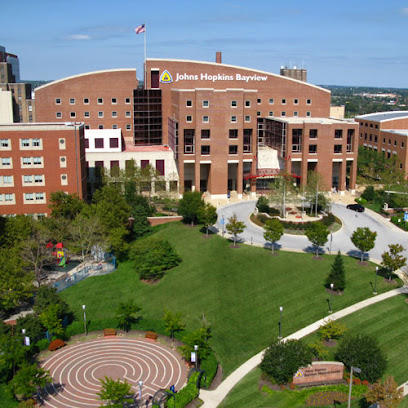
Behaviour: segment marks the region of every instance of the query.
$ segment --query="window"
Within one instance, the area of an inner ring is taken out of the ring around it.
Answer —
[[[34,178],[34,182],[37,183],[43,183],[44,180],[43,175],[35,175]]]
[[[25,201],[34,201],[34,194],[32,193],[25,193],[24,196]]]
[[[374,135],[374,142],[377,143],[378,142],[378,138],[377,135]]]
[[[112,112],[112,117],[115,118],[117,117],[117,112],[115,111]]]
[[[125,98],[125,104],[130,104],[131,103],[131,99],[129,98]]]
[[[99,111],[98,113],[98,117],[101,118],[105,117],[104,116],[104,115],[103,111]]]
[[[70,112],[70,116],[71,118],[75,118],[76,116],[76,112]]]
[[[229,138],[233,139],[238,138],[238,129],[229,129]]]
[[[90,118],[90,112],[86,111],[84,113],[84,117],[88,118],[89,116]]]
[[[388,144],[391,145],[391,139],[388,139]]]
[[[186,103],[187,108],[188,107],[192,107],[192,100],[187,100]]]
[[[335,133],[334,136],[336,139],[340,139],[344,136],[343,135],[342,129],[335,129]]]
[[[140,165],[141,169],[142,169],[146,168],[149,164],[149,160],[141,160],[141,167]]]
[[[201,139],[209,139],[210,137],[210,130],[208,129],[202,129],[201,132]]]
[[[299,100],[296,98],[295,98],[293,103],[295,104],[293,105],[298,105],[299,104]]]
[[[342,153],[342,145],[334,145],[334,153]]]
[[[369,134],[369,140],[371,143],[372,139],[372,134]]]
[[[8,139],[0,139],[0,147],[2,148],[6,148],[10,147],[10,140]]]
[[[191,115],[187,115],[186,118],[186,122],[192,122],[192,116]]]
[[[386,139],[384,137],[383,139],[383,144],[387,143],[386,142]]]
[[[285,117],[286,116],[286,112],[284,111],[282,111],[281,114],[282,117]]]
[[[237,107],[237,101],[236,100],[232,100],[231,103],[231,107]]]
[[[257,104],[261,104],[262,102],[262,101],[259,97],[257,100]]]
[[[274,99],[272,98],[269,99],[269,103],[270,105],[274,104]]]
[[[85,137],[84,142],[85,148],[89,148],[89,139],[86,139]]]
[[[259,111],[257,111],[257,116],[261,116],[261,112]]]
[[[38,200],[44,200],[44,193],[35,193],[35,199]]]
[[[293,115],[294,117],[298,117],[298,112],[296,111],[294,111]]]
[[[378,129],[378,125],[375,125],[375,129]]]
[[[284,105],[286,104],[286,100],[284,97],[281,101],[281,104]]]
[[[12,182],[13,176],[3,176],[3,183],[6,184],[12,184]]]
[[[202,104],[203,108],[208,108],[209,106],[209,101],[207,100],[203,100]]]
[[[97,101],[98,104],[103,104],[103,98],[98,98]]]
[[[84,104],[89,104],[89,98],[84,98],[83,101]]]
[[[401,142],[401,148],[404,148],[404,142]]]
[[[251,107],[251,101],[247,100],[245,102],[245,107]]]
[[[252,145],[251,147],[252,141],[252,129],[244,129],[243,136],[243,152],[246,153],[250,153],[252,149]]]
[[[22,164],[25,165],[31,165],[32,163],[32,158],[30,157],[23,157],[22,160]]]
[[[307,99],[306,102],[307,105],[311,105],[312,104],[312,100],[311,99]]]
[[[209,116],[203,116],[202,119],[203,123],[209,123]]]
[[[111,98],[111,103],[113,104],[117,104],[117,98]]]
[[[309,153],[312,154],[316,154],[317,152],[317,145],[309,145]]]
[[[307,112],[306,113],[306,117],[311,117],[311,112],[309,111]]]
[[[367,140],[367,133],[364,133],[364,140]]]
[[[131,125],[129,124],[126,125],[126,130],[131,130]]]
[[[90,126],[89,125],[85,125],[85,129],[90,129]]]
[[[11,166],[11,158],[1,158],[1,162],[2,166]]]
[[[103,128],[104,130],[104,125],[98,125],[98,129],[102,130]]]
[[[309,132],[309,138],[317,138],[318,136],[318,130],[316,129],[310,129]]]
[[[208,145],[202,145],[201,148],[201,155],[210,155],[210,146]]]
[[[109,139],[110,147],[111,148],[118,148],[119,146],[119,139],[117,138],[111,138]]]
[[[70,104],[73,105],[75,104],[75,98],[70,98],[69,101]]]
[[[231,123],[233,123],[237,122],[237,117],[235,116],[231,116]]]
[[[33,157],[33,164],[36,165],[42,165],[42,157]]]
[[[156,160],[156,169],[160,176],[164,176],[165,174],[165,161],[161,159],[159,160],[160,159]]]
[[[251,117],[248,115],[247,114],[244,118],[245,123],[246,122],[250,122],[251,121]]]
[[[40,147],[41,144],[41,140],[39,139],[32,139],[32,146],[35,147]]]
[[[230,145],[229,148],[229,154],[233,154],[234,155],[238,154],[238,146],[236,145]]]
[[[394,140],[394,146],[397,146],[397,140]]]
[[[61,103],[61,99],[60,98],[56,98],[55,100],[55,104],[60,105]]]
[[[118,125],[117,124],[113,124],[112,127],[112,129],[118,129]]]
[[[56,112],[56,118],[62,118],[62,113],[60,112]]]
[[[95,138],[95,148],[104,148],[104,139],[102,138]]]
[[[25,184],[32,183],[33,181],[33,176],[29,175],[24,175],[23,178],[23,183]]]
[[[14,194],[5,194],[4,197],[5,201],[11,202],[9,201],[14,201]]]
[[[29,147],[30,145],[30,140],[28,139],[21,139],[21,147]]]
[[[268,116],[273,116],[274,114],[274,112],[273,111],[269,111],[268,114]]]
[[[131,112],[130,111],[126,111],[125,114],[126,117],[131,117]]]

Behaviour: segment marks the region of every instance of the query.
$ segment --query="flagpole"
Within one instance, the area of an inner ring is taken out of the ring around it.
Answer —
[[[146,57],[146,44],[147,30],[146,21],[145,23],[145,30],[144,35],[145,33],[144,40],[144,86],[145,90],[147,89],[147,85],[146,80],[147,82],[147,78]]]

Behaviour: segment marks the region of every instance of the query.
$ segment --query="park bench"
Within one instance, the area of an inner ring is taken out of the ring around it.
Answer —
[[[146,333],[145,338],[149,339],[156,340],[158,336],[157,333],[150,331],[146,331]]]
[[[109,336],[116,336],[116,330],[114,329],[104,329],[103,333],[104,335],[104,337]]]

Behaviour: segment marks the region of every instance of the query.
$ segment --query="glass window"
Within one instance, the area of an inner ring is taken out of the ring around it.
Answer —
[[[298,112],[296,111],[294,111],[293,115],[294,117],[298,117]]]
[[[310,129],[309,132],[309,138],[317,138],[318,136],[318,130],[316,129]]]
[[[24,147],[29,147],[30,145],[30,140],[28,139],[22,139],[21,142],[21,146]]]
[[[98,117],[101,118],[105,117],[104,116],[104,115],[103,111],[99,111],[98,113]]]
[[[76,112],[70,112],[70,116],[71,118],[75,118],[76,116]]]
[[[272,98],[269,99],[269,104],[274,104],[274,99]]]
[[[32,142],[33,147],[40,147],[41,142],[40,139],[33,139]]]
[[[268,114],[268,116],[273,116],[274,114],[274,112],[273,111],[269,111]]]
[[[335,129],[335,133],[334,137],[337,139],[338,139],[343,137],[343,134],[342,129]]]
[[[111,98],[111,103],[113,104],[117,104],[117,98]]]
[[[11,184],[12,182],[12,176],[3,176],[3,183],[6,184]]]
[[[127,117],[131,117],[131,112],[130,111],[126,111],[125,116]]]
[[[286,112],[284,111],[282,111],[281,114],[282,117],[285,117],[286,116]]]
[[[230,145],[229,148],[229,154],[238,154],[238,146],[236,145]]]
[[[60,98],[56,98],[55,100],[55,104],[59,105],[60,103],[61,105],[61,99]]]
[[[42,157],[33,157],[33,164],[36,165],[41,165],[42,163]]]
[[[191,115],[187,115],[186,118],[186,122],[192,122],[192,116]]]
[[[85,113],[84,111],[84,116],[86,117],[90,117],[90,112],[86,111]]]
[[[209,101],[208,100],[204,100],[202,103],[202,106],[205,108],[209,107]]]
[[[284,97],[281,101],[281,104],[285,105],[286,104],[286,100]]]
[[[235,116],[231,116],[231,122],[233,123],[237,122],[237,117]]]
[[[44,200],[44,193],[35,193],[35,199],[38,200]]]
[[[11,164],[11,158],[2,158],[1,160],[2,166],[10,166]]]
[[[117,124],[113,124],[112,127],[112,129],[118,129],[118,125]]]
[[[115,118],[117,117],[117,112],[115,111],[112,112],[112,117]]]
[[[317,145],[309,145],[309,153],[314,154],[318,153],[317,152]]]
[[[14,194],[5,194],[4,197],[5,201],[14,201]]]
[[[34,199],[34,194],[32,193],[25,193],[25,200],[28,201],[33,201]]]
[[[257,104],[261,104],[262,102],[262,101],[259,97],[257,100]]]
[[[306,116],[309,117],[311,117],[311,113],[309,110],[307,113],[306,111]]]
[[[307,99],[306,102],[307,105],[311,105],[312,101],[311,99]]]
[[[334,153],[342,153],[342,145],[334,145]]]
[[[69,101],[70,104],[73,105],[75,104],[75,98],[70,98]]]
[[[56,112],[56,118],[62,118],[62,113],[60,112]]]
[[[103,98],[98,98],[97,101],[98,104],[103,104]]]
[[[231,103],[231,107],[237,107],[237,101],[236,100],[232,100]]]
[[[238,129],[229,129],[229,138],[233,139],[238,138]]]
[[[43,181],[43,175],[35,175],[34,178],[34,182],[37,183],[42,183]]]
[[[208,129],[202,129],[201,132],[201,139],[209,139],[210,137],[210,130]]]
[[[33,176],[29,175],[24,175],[23,178],[23,182],[26,183],[32,183],[33,181]]]
[[[119,139],[117,138],[111,138],[109,139],[110,147],[111,148],[118,148],[119,146]]]
[[[83,101],[84,104],[89,104],[89,98],[84,98]]]
[[[131,125],[129,124],[126,125],[126,130],[131,130]]]
[[[210,155],[210,146],[208,145],[202,145],[201,148],[201,155]]]
[[[125,98],[125,104],[130,104],[131,102],[131,98]]]
[[[247,100],[245,102],[245,107],[250,107],[251,105],[251,101]]]
[[[247,114],[244,118],[245,122],[250,122],[251,121],[251,117],[248,115]]]
[[[95,148],[104,148],[104,139],[102,138],[95,138]]]
[[[209,121],[209,116],[203,116],[202,119],[203,123],[208,123]]]
[[[294,104],[297,105],[299,104],[299,101],[296,97],[294,100]]]
[[[22,160],[23,165],[31,165],[32,162],[31,157],[23,157]]]
[[[192,100],[187,100],[186,103],[187,108],[188,107],[192,107]]]

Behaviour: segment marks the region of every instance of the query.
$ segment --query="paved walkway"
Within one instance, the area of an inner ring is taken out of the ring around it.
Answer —
[[[208,408],[216,408],[223,400],[236,384],[261,363],[264,352],[264,349],[263,351],[254,356],[243,364],[231,374],[219,385],[217,389],[213,391],[203,390],[200,391],[200,397],[204,403],[201,407]],[[315,331],[329,318],[335,320],[342,318],[356,311],[381,301],[403,293],[408,293],[408,287],[402,287],[376,296],[362,301],[317,321],[310,325],[292,334],[283,340],[294,339],[299,339]],[[400,386],[404,388],[404,395],[408,395],[408,382]]]

